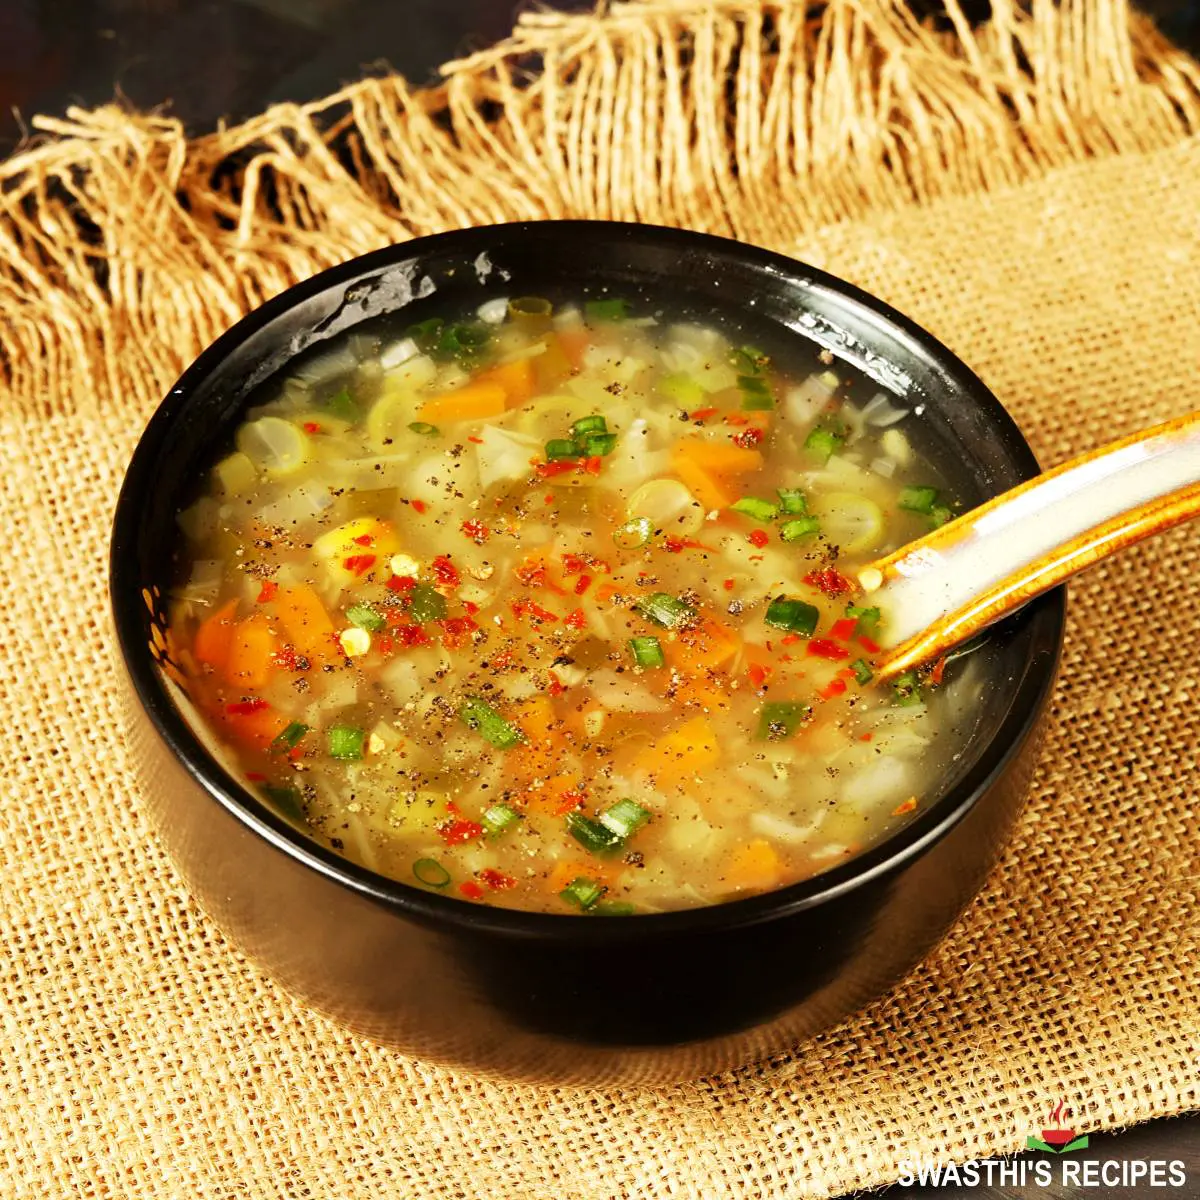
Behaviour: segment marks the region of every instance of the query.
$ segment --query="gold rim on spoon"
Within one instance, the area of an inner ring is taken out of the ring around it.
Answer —
[[[874,663],[877,677],[887,678],[934,659],[1047,590],[1122,549],[1200,514],[1200,411],[1164,423],[1091,451],[1016,487],[858,571],[859,583],[884,617],[877,640],[884,649]]]

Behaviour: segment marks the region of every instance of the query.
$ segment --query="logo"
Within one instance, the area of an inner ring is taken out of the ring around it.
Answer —
[[[1060,1100],[1049,1115],[1049,1121],[1055,1128],[1041,1129],[1041,1138],[1029,1135],[1026,1142],[1027,1149],[1038,1150],[1055,1154],[1063,1154],[1086,1148],[1090,1142],[1087,1135],[1076,1137],[1074,1130],[1060,1126],[1065,1104]]]

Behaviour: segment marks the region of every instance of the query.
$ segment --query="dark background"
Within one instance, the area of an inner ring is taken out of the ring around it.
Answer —
[[[415,84],[432,80],[439,63],[499,40],[510,31],[521,5],[511,0],[0,0],[0,157],[16,148],[33,113],[63,114],[68,105],[96,106],[119,97],[140,109],[161,108],[183,119],[191,132],[206,132],[222,119],[241,120],[276,102],[314,100],[367,73],[398,71]],[[1154,1189],[1170,1197],[1200,1198],[1200,1115],[1153,1123],[1120,1135],[1094,1137],[1086,1158],[1184,1159],[1188,1164],[1188,1185],[1182,1190]],[[1172,40],[1200,56],[1200,0],[1142,0],[1141,5]],[[980,1200],[1018,1200],[1034,1196],[1064,1200],[1130,1192],[980,1187],[960,1194]],[[895,1188],[886,1191],[887,1200],[922,1197],[956,1200],[951,1189]],[[594,0],[556,0],[542,7],[581,10],[595,8]],[[964,7],[973,20],[987,17],[987,0],[966,0]],[[911,0],[924,12],[932,12],[937,0]]]

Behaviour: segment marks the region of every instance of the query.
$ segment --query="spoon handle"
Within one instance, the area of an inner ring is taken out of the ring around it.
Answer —
[[[886,678],[932,659],[1064,580],[1127,546],[1200,514],[1200,411],[1145,430],[1078,457],[995,498],[858,572],[861,585],[884,614],[880,643],[885,648],[876,664],[877,674]]]

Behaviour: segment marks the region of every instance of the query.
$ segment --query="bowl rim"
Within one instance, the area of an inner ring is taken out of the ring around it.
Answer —
[[[195,392],[239,345],[290,309],[326,291],[432,251],[479,253],[494,249],[496,238],[535,237],[549,230],[615,242],[648,239],[661,246],[700,250],[785,279],[795,288],[824,291],[859,307],[911,344],[918,354],[951,380],[956,389],[1007,435],[1006,453],[1023,478],[1039,473],[1037,460],[1015,422],[986,385],[936,337],[880,299],[818,268],[766,249],[708,233],[621,221],[556,220],[517,222],[460,229],[396,243],[343,262],[299,282],[251,311],[211,343],[180,376],[148,421],[128,465],[114,512],[109,555],[110,604],[120,655],[137,700],[158,737],[195,784],[248,831],[305,868],[377,905],[429,924],[483,934],[566,943],[636,942],[767,924],[830,902],[914,861],[966,817],[1018,753],[1036,725],[1054,683],[1062,648],[1066,607],[1064,586],[1044,594],[1027,605],[1029,647],[1005,718],[954,787],[907,824],[868,849],[813,877],[764,893],[688,909],[615,918],[529,911],[477,904],[377,874],[300,832],[240,782],[209,754],[171,698],[144,636],[146,610],[132,552],[148,496],[154,494],[158,451]]]

